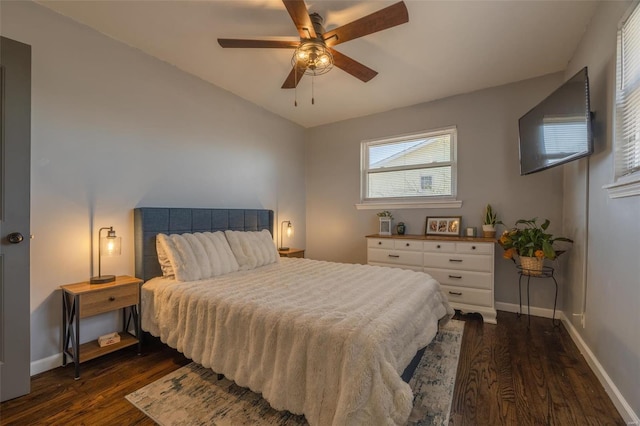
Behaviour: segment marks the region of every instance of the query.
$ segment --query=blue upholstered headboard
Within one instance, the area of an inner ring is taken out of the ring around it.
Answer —
[[[177,234],[197,232],[209,232],[229,230],[246,231],[259,231],[267,228],[273,236],[274,214],[273,210],[178,208],[135,208],[134,213],[135,259],[135,273],[137,277],[145,281],[162,274],[157,258],[156,245],[156,237],[157,233],[172,234]]]

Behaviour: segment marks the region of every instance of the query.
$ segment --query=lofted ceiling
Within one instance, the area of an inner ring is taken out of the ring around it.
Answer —
[[[295,39],[299,35],[281,0],[185,1],[64,1],[42,0],[40,4],[109,36],[214,84],[304,127],[310,127],[420,103],[564,70],[597,7],[596,1],[431,1],[405,0],[409,15],[408,23],[338,45],[334,48],[378,72],[376,77],[365,83],[337,68],[312,80],[316,104],[311,104],[312,78],[305,76],[296,89],[280,89],[291,68],[292,49],[224,49],[217,43],[217,38],[244,38]],[[323,16],[327,31],[391,5],[397,1],[310,1],[306,2],[310,13],[316,12]]]

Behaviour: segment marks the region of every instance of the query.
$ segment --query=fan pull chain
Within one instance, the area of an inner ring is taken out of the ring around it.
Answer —
[[[294,106],[297,107],[297,66],[294,66]]]
[[[312,75],[312,83],[311,85],[312,89],[312,93],[311,104],[313,105],[315,104],[314,95],[314,77],[316,77]]]

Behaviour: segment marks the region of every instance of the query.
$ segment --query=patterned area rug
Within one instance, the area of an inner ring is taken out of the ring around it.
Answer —
[[[274,410],[261,396],[226,379],[218,380],[215,373],[194,363],[191,363],[140,389],[126,396],[130,402],[161,426],[194,425],[216,425],[220,426],[261,425],[295,426],[308,424],[304,417]],[[450,320],[440,331],[434,340],[427,348],[410,382],[414,395],[414,407],[408,422],[409,426],[444,425],[448,424],[463,331],[464,321]]]

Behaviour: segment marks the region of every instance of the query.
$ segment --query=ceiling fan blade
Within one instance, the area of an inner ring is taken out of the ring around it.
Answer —
[[[289,48],[294,49],[299,46],[300,42],[296,40],[258,40],[236,39],[225,39],[219,38],[218,41],[221,47],[226,48]]]
[[[281,88],[285,89],[289,88],[295,88],[303,76],[305,71],[304,68],[298,68],[296,72],[296,70],[294,66],[289,74],[283,84]]]
[[[311,20],[306,6],[304,0],[282,0],[293,21],[299,33],[301,38],[316,38],[316,33]]]
[[[407,9],[405,3],[401,1],[357,20],[332,30],[324,33],[323,37],[328,47],[332,46],[370,34],[380,31],[408,22],[409,18]]]
[[[348,73],[364,82],[367,82],[376,76],[378,73],[374,70],[343,54],[331,48],[328,48],[333,56],[334,65]]]

